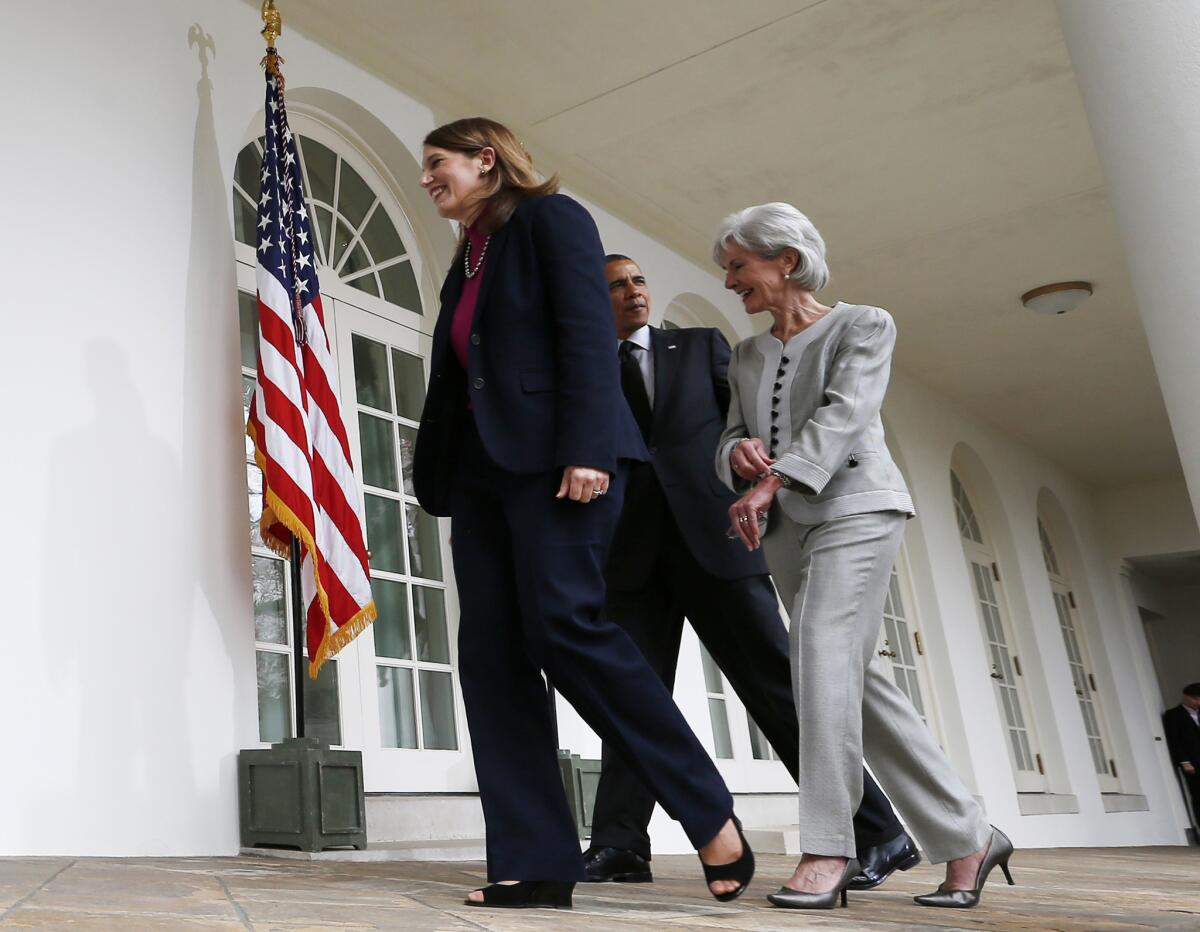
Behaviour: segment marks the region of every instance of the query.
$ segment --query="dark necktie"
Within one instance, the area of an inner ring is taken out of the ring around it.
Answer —
[[[630,341],[623,341],[619,349],[621,380],[623,391],[644,438],[648,438],[652,419],[651,408],[642,373],[635,353],[637,349],[636,345]]]

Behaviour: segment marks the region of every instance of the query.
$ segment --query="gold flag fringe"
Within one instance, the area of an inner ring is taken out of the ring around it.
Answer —
[[[260,449],[258,439],[252,424],[247,423],[246,432],[253,442],[256,464],[264,476],[263,509],[259,522],[260,537],[266,547],[286,559],[290,558],[290,545],[267,530],[275,524],[281,523],[304,543],[314,562],[314,580],[325,623],[325,629],[315,657],[310,658],[309,671],[310,679],[315,679],[326,660],[335,655],[377,618],[377,605],[371,600],[339,628],[332,623],[328,595],[321,584],[317,568],[318,561],[317,550],[310,530],[278,496],[270,487],[266,479],[265,458]],[[293,650],[301,650],[301,645],[293,645]],[[303,629],[307,632],[307,618]]]

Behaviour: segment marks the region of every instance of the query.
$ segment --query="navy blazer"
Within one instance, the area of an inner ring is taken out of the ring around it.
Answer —
[[[650,464],[656,489],[638,475],[631,476],[621,517],[611,549],[606,574],[611,588],[630,591],[643,585],[652,570],[661,540],[656,524],[664,519],[656,500],[663,499],[688,548],[705,572],[721,580],[768,574],[762,551],[747,551],[739,540],[730,540],[728,507],[739,497],[720,481],[712,463],[725,422],[730,398],[727,371],[731,350],[720,330],[705,328],[664,329],[650,328],[654,375],[654,401],[649,442]]]
[[[1181,704],[1163,712],[1164,731],[1172,761],[1177,765],[1187,760],[1200,770],[1200,728],[1184,706]]]
[[[566,195],[556,194],[523,202],[490,238],[464,372],[450,344],[450,326],[465,278],[459,254],[442,287],[440,312],[432,340],[430,381],[415,448],[413,472],[414,490],[423,508],[432,515],[448,515],[458,440],[468,403],[485,450],[498,467],[516,474],[536,474],[575,465],[616,472],[619,460],[645,460],[646,448],[622,393],[600,237],[590,213]]]

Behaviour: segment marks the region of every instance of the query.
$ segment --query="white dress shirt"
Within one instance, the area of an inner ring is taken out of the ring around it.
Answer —
[[[618,342],[618,349],[623,342],[631,342],[638,348],[633,351],[634,358],[637,362],[641,371],[649,402],[652,410],[655,402],[653,351],[651,341],[651,333],[649,325],[644,325],[624,340]]]

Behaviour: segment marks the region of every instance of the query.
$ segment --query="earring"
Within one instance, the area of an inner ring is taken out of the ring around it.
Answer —
[[[479,170],[479,175],[482,176],[486,174],[487,173],[487,169],[481,166]]]

